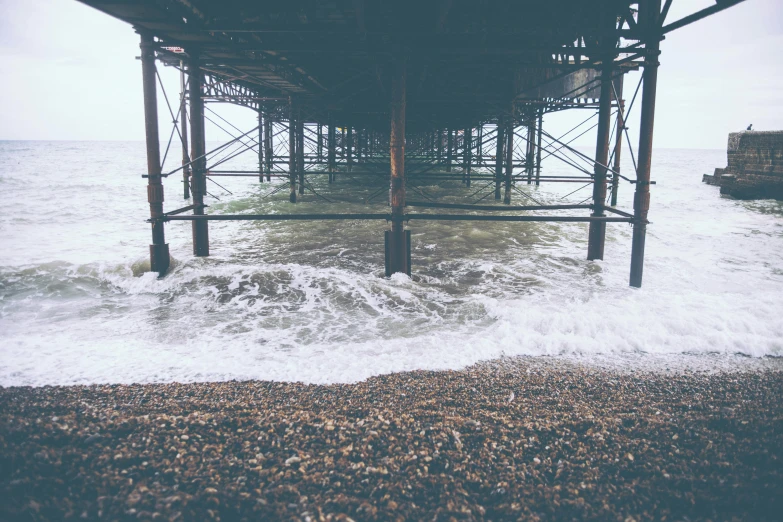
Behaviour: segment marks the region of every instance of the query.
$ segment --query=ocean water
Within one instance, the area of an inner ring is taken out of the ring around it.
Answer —
[[[165,225],[174,265],[164,279],[145,271],[150,237],[144,173],[146,162],[143,142],[0,142],[0,188],[4,199],[0,216],[0,385],[25,385],[267,379],[322,383],[355,381],[377,374],[416,369],[456,369],[482,360],[519,355],[608,360],[658,360],[684,355],[699,359],[739,360],[783,356],[783,203],[772,201],[743,202],[721,197],[717,189],[700,183],[702,174],[726,163],[725,150],[656,150],[643,289],[628,287],[631,229],[628,224],[608,224],[605,261],[586,261],[587,224],[542,223],[412,222],[413,277],[383,278],[383,222],[210,222],[211,258],[192,257],[190,223],[176,222]],[[369,205],[362,199],[382,186],[341,176],[333,186],[313,175],[312,186],[332,204],[310,193],[292,209],[285,191],[265,197],[272,185],[249,178],[217,178],[222,187],[209,182],[209,213],[386,212],[386,192]],[[591,196],[589,187],[567,197],[579,185],[555,184],[520,188],[539,201],[577,203]],[[468,190],[459,183],[435,185],[414,181],[418,188],[447,202],[469,202],[481,183]],[[166,211],[183,206],[180,177],[166,179]],[[630,210],[633,186],[621,184],[619,208]],[[571,173],[551,158],[543,163],[546,175]],[[242,156],[223,167],[254,168],[254,157]],[[622,170],[633,171],[626,151]],[[181,156],[173,149],[168,163]],[[422,199],[410,188],[409,199]]]

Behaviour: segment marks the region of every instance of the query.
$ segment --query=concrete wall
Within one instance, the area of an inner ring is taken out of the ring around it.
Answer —
[[[729,134],[727,151],[728,165],[725,169],[716,169],[714,179],[721,188],[721,194],[725,194],[741,199],[776,199],[783,200],[783,131],[746,131]]]

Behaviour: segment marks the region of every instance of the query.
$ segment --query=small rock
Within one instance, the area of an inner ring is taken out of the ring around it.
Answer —
[[[93,444],[97,442],[101,439],[101,435],[96,433],[97,434],[92,434],[87,437],[84,441],[84,445],[89,445]]]

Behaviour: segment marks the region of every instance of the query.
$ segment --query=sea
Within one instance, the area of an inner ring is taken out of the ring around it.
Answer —
[[[0,144],[0,380],[1,386],[214,381],[258,379],[315,383],[355,382],[374,375],[411,370],[456,370],[478,362],[521,356],[637,365],[682,360],[725,366],[783,357],[783,203],[771,200],[741,201],[721,196],[717,188],[701,183],[702,175],[726,164],[725,150],[656,149],[653,156],[651,200],[643,288],[628,287],[632,228],[626,223],[608,223],[604,261],[587,261],[587,223],[412,221],[412,276],[384,277],[384,221],[209,222],[211,256],[193,258],[189,222],[165,224],[173,265],[165,278],[149,272],[148,247],[151,240],[145,178],[146,160],[144,142],[5,141]],[[310,173],[308,191],[295,206],[289,203],[282,179],[259,183],[255,177],[217,178],[208,183],[208,213],[388,212],[386,180],[342,173],[331,186],[323,174]],[[486,181],[475,181],[469,190],[459,181],[409,180],[408,199],[471,204],[491,191]],[[580,203],[590,197],[590,187],[564,183],[520,185],[513,194],[514,203]],[[186,206],[179,172],[165,179],[166,211]],[[567,165],[547,157],[542,172],[548,176],[574,173]],[[220,167],[255,170],[257,158],[246,153]],[[620,184],[618,208],[632,211],[633,184]],[[172,148],[167,155],[167,172],[175,168],[181,152]],[[632,158],[624,154],[622,172],[633,173]],[[587,215],[588,210],[556,211],[554,215]],[[491,194],[481,204],[494,204]]]

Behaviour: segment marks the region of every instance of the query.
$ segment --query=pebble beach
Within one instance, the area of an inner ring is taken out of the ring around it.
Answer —
[[[313,385],[261,381],[171,384],[16,387],[0,388],[0,519],[5,520],[406,520],[719,520],[781,520],[783,516],[783,365],[773,360],[758,368],[709,371],[635,371],[532,358],[513,358],[475,365],[460,371],[416,371],[374,377],[355,384]]]

